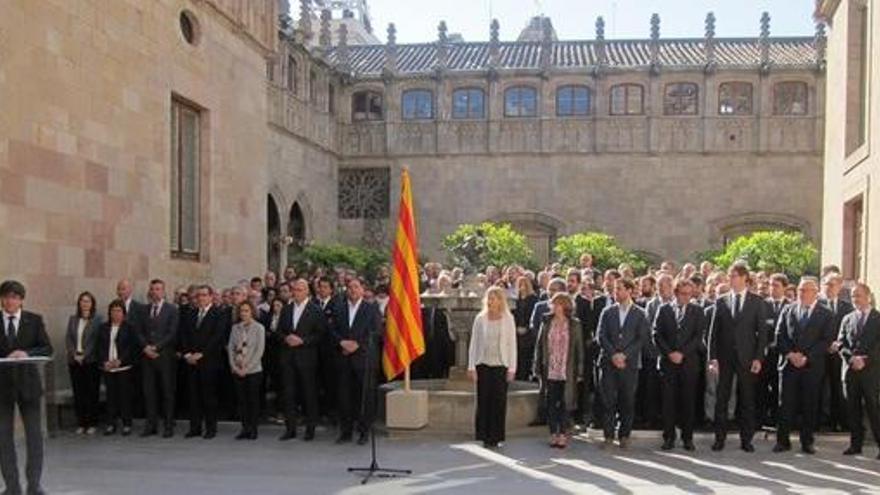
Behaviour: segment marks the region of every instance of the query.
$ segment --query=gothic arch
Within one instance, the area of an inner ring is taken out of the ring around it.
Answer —
[[[270,192],[267,196],[267,236],[266,240],[267,246],[267,267],[277,273],[282,267],[282,261],[286,255],[286,250],[283,240],[285,235],[284,230],[284,225],[282,224],[278,200]]]

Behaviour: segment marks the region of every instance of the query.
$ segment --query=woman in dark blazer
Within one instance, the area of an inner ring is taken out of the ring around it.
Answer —
[[[97,341],[98,364],[103,371],[107,397],[108,425],[104,432],[105,435],[114,435],[117,430],[117,421],[121,416],[122,424],[122,436],[131,434],[132,418],[132,401],[134,386],[132,367],[139,355],[138,341],[134,328],[126,320],[126,311],[124,302],[117,299],[110,303],[108,311],[108,321],[101,325]]]
[[[77,308],[75,314],[70,316],[65,337],[68,368],[73,391],[75,411],[77,422],[77,434],[94,435],[97,421],[100,381],[100,372],[97,362],[97,350],[96,343],[99,329],[104,320],[96,312],[97,307],[95,297],[87,291],[80,294],[77,299]]]
[[[539,300],[529,277],[521,276],[516,280],[517,296],[513,312],[517,333],[517,380],[525,381],[529,379],[532,368],[532,363],[537,335],[530,331],[530,321],[535,306]]]

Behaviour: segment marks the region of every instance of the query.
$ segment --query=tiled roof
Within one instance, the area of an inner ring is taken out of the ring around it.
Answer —
[[[813,38],[770,38],[769,57],[772,66],[784,68],[807,68],[815,66],[816,52]],[[715,39],[715,62],[719,68],[754,68],[760,66],[761,50],[760,42],[757,38]],[[659,62],[661,66],[680,68],[702,68],[707,64],[704,39],[667,39],[659,41]],[[557,41],[552,43],[551,68],[590,68],[598,65],[598,49],[596,41]],[[611,40],[605,42],[608,68],[644,68],[650,66],[651,40]],[[448,71],[468,71],[488,68],[490,45],[487,41],[447,44]],[[437,64],[435,43],[397,45],[398,72],[404,74],[426,73],[434,70]],[[499,46],[500,60],[499,69],[540,69],[541,42],[501,42]],[[350,66],[355,74],[365,76],[381,74],[385,61],[385,45],[360,45],[349,46]],[[336,50],[328,54],[330,63],[338,62]]]

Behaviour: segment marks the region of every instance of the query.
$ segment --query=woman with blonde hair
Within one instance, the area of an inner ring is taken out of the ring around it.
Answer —
[[[546,385],[547,391],[546,395],[548,424],[550,431],[550,447],[565,448],[567,444],[567,436],[569,412],[577,409],[578,385],[584,378],[584,351],[581,322],[573,316],[574,306],[572,298],[566,292],[560,292],[553,295],[550,301],[552,312],[544,317],[538,334],[533,368],[534,372]]]
[[[517,361],[516,330],[513,316],[508,306],[505,290],[496,286],[488,288],[484,297],[482,310],[475,318],[472,330],[469,348],[468,375],[476,383],[477,397],[475,420],[475,437],[487,448],[496,448],[505,438],[506,406],[508,383],[514,379]]]

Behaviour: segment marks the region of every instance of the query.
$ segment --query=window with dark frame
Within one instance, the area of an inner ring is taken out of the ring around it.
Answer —
[[[402,95],[402,116],[403,120],[425,120],[433,118],[433,95],[432,91],[424,89],[413,89],[404,91]]]
[[[678,82],[666,84],[664,94],[664,115],[697,115],[699,107],[698,99],[699,95],[699,88],[697,84],[688,82]]]
[[[335,114],[335,86],[331,83],[328,84],[327,111],[331,114]]]
[[[352,94],[352,121],[371,121],[383,119],[383,103],[381,94],[373,91],[362,91]]]
[[[310,70],[309,77],[309,100],[311,104],[317,104],[318,100],[318,94],[317,75],[314,70]]]
[[[293,56],[289,56],[287,66],[287,88],[295,94],[298,92],[298,79],[297,68],[298,68],[296,60]]]
[[[628,83],[626,84],[619,84],[612,87],[610,95],[610,115],[640,115],[644,113],[644,89],[641,85]]]
[[[845,112],[845,157],[858,150],[867,142],[868,122],[868,103],[867,98],[869,79],[868,64],[871,57],[869,40],[870,36],[869,8],[862,2],[850,2],[846,29],[847,33],[847,48],[845,58],[846,81]]]
[[[748,82],[727,82],[719,85],[718,96],[718,113],[721,115],[733,116],[740,115],[751,115],[753,112],[753,85]]]
[[[774,115],[806,115],[808,111],[808,87],[805,82],[795,81],[778,82],[774,86]]]
[[[460,88],[453,91],[453,103],[452,118],[457,119],[481,119],[485,117],[485,99],[483,90],[479,88]]]
[[[200,208],[201,204],[200,197],[200,131],[201,111],[192,105],[175,98],[172,102],[171,127],[171,221],[170,246],[172,255],[197,260],[200,254]]]
[[[861,279],[864,262],[863,244],[865,231],[864,220],[864,205],[863,196],[860,195],[844,203],[843,240],[843,264],[842,268],[844,277],[853,280]]]
[[[514,86],[506,90],[504,94],[504,113],[505,117],[533,117],[537,115],[537,92],[535,88],[528,86]]]
[[[591,114],[591,91],[589,87],[581,85],[567,85],[558,88],[556,94],[556,112],[557,116],[585,116]]]

